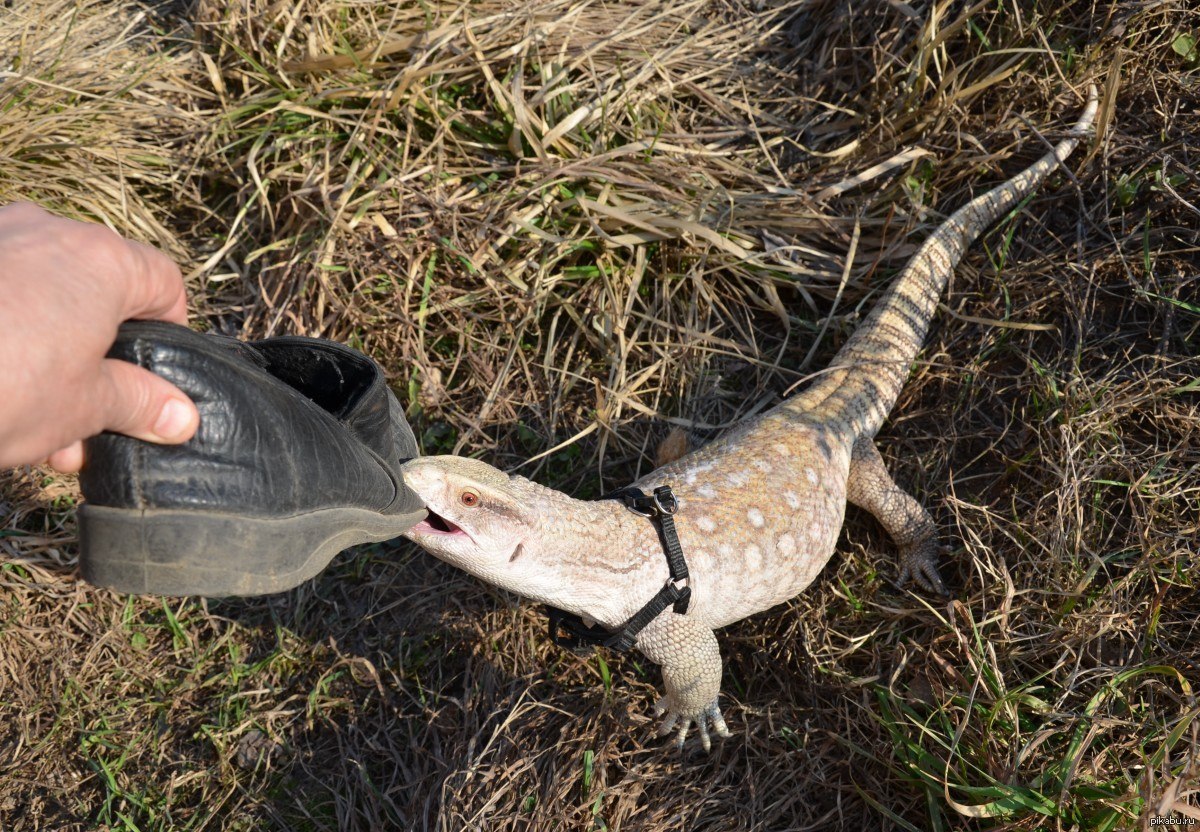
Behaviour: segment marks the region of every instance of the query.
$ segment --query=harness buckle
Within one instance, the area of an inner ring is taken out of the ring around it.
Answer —
[[[626,487],[610,493],[607,498],[619,499],[631,511],[640,516],[650,519],[654,518],[658,511],[653,497],[647,495],[634,487]]]
[[[657,510],[651,500],[638,500],[634,499],[627,503],[627,507],[634,513],[646,518],[652,518],[656,516]]]

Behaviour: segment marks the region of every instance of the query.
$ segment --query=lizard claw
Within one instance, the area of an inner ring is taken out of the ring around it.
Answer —
[[[902,586],[914,581],[925,590],[943,597],[949,596],[945,585],[938,572],[937,561],[940,551],[936,544],[931,541],[926,541],[903,551],[901,559],[902,566],[898,582]]]
[[[711,751],[711,740],[709,729],[710,721],[713,730],[719,737],[726,738],[732,736],[716,701],[711,703],[698,713],[689,715],[681,713],[671,702],[669,696],[664,696],[655,706],[655,716],[667,715],[659,731],[659,735],[664,736],[672,732],[678,722],[675,744],[677,748],[682,750],[691,727],[694,722],[700,735],[701,745],[705,752]]]

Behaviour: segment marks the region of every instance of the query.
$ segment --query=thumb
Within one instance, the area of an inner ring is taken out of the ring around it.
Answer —
[[[103,392],[100,400],[105,403],[103,429],[151,442],[167,444],[181,443],[191,438],[198,427],[199,415],[192,401],[172,384],[151,372],[134,364],[114,359],[105,359],[101,365],[100,381]]]

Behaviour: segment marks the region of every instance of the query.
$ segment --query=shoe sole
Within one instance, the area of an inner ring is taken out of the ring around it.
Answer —
[[[426,515],[425,510],[399,515],[383,515],[368,510],[348,508],[327,509],[281,518],[259,518],[215,512],[156,509],[130,509],[85,505],[78,512],[81,546],[80,563],[82,575],[88,582],[124,593],[162,595],[195,595],[211,597],[264,595],[289,589],[318,574],[337,553],[353,545],[396,538]]]

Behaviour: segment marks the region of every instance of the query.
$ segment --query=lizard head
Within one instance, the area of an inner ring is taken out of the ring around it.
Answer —
[[[537,520],[531,515],[535,492],[545,490],[524,478],[509,475],[479,460],[452,456],[434,456],[411,459],[401,467],[405,482],[425,502],[429,515],[403,535],[441,559],[491,583],[522,593],[522,573],[529,558],[522,560],[527,539]]]

